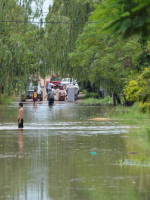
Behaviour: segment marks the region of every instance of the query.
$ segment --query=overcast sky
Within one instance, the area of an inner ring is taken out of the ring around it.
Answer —
[[[46,12],[48,11],[49,5],[52,5],[53,4],[53,0],[45,0],[44,4],[43,5],[43,11]]]
[[[47,15],[49,10],[49,6],[52,5],[53,5],[53,0],[42,0],[44,1],[43,6],[43,10],[42,8],[43,12],[43,20],[45,20],[45,18]]]

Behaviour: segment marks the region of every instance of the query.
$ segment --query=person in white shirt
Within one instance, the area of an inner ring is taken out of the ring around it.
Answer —
[[[50,90],[52,86],[52,83],[50,82],[49,81],[47,89]]]

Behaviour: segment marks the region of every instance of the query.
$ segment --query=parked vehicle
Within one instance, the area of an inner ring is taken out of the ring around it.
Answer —
[[[69,78],[63,78],[61,82],[61,85],[66,86],[71,84],[71,79]]]
[[[79,90],[79,86],[76,80],[77,79],[71,78],[63,78],[61,82],[61,85],[65,86],[70,85],[70,84],[76,86]]]
[[[63,78],[61,82],[61,85],[68,87],[66,86],[71,85],[75,86],[75,89],[76,87],[79,95],[79,86],[76,80],[77,79],[71,78]]]
[[[61,84],[61,80],[55,75],[52,75],[51,82],[52,84],[56,85],[60,85]]]
[[[67,88],[67,87],[71,86],[71,85],[75,87],[75,99],[79,98],[78,97],[79,91],[79,86],[76,80],[77,79],[71,78],[63,78],[61,82],[61,86],[62,85]]]

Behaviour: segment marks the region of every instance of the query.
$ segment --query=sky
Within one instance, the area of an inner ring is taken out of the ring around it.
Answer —
[[[42,6],[43,15],[39,18],[35,18],[34,20],[35,22],[39,22],[42,17],[43,22],[44,22],[47,15],[49,11],[49,6],[51,5],[52,7],[53,3],[53,0],[43,0],[43,8]],[[36,10],[36,7],[34,3],[32,5],[33,11],[34,13],[34,7]]]
[[[53,4],[53,0],[45,0],[44,4],[43,5],[43,10],[44,12],[48,12],[49,5],[52,5]]]
[[[44,20],[47,14],[48,14],[48,10],[50,5],[53,5],[53,0],[42,0],[44,1],[43,6],[43,18]]]

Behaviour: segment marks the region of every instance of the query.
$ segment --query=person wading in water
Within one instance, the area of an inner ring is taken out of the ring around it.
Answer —
[[[23,103],[19,103],[19,107],[18,120],[18,128],[23,128],[23,116],[24,114]]]
[[[38,95],[36,91],[36,90],[35,88],[33,95],[33,101],[35,106],[37,99],[38,101]]]
[[[48,96],[49,106],[53,105],[54,101],[54,91],[51,90],[53,89],[49,89]]]

